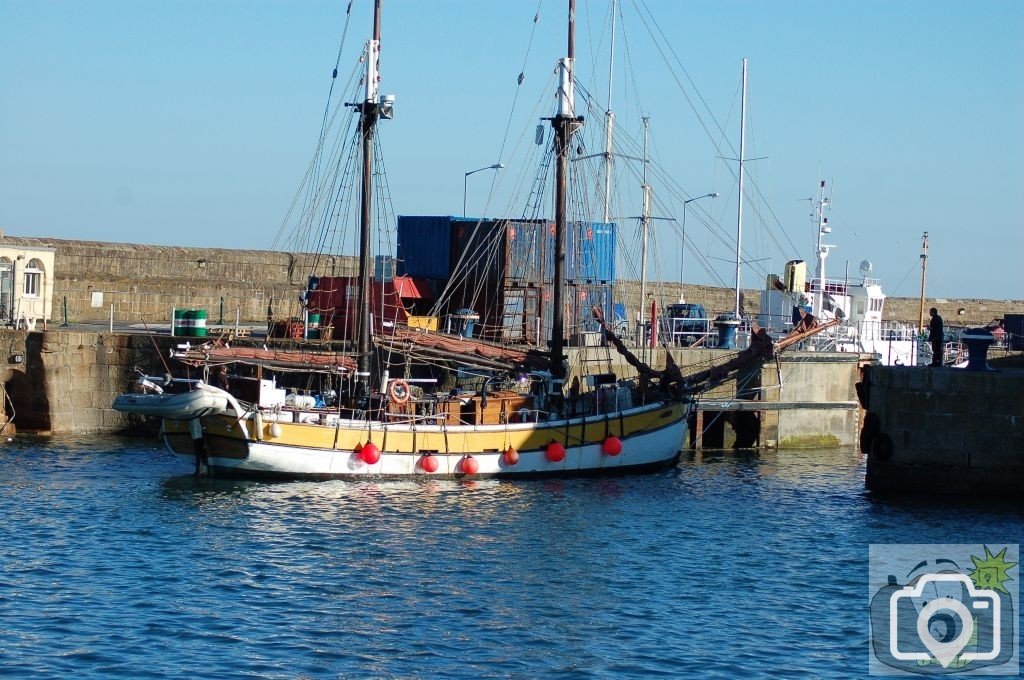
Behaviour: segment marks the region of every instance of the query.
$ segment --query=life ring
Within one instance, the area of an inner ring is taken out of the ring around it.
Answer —
[[[410,399],[410,391],[408,383],[402,379],[398,379],[393,381],[389,384],[387,392],[392,402],[399,404],[404,404]]]

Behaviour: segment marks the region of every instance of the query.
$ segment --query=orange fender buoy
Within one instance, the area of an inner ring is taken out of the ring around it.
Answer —
[[[550,462],[561,462],[566,457],[566,451],[563,445],[553,440],[546,448],[546,456]]]
[[[474,475],[478,473],[479,469],[479,464],[477,460],[471,456],[465,456],[461,462],[461,468],[463,473],[469,475]]]
[[[504,452],[503,457],[504,463],[509,466],[515,466],[519,462],[520,456],[517,450],[510,445],[507,450]]]
[[[435,456],[428,454],[424,454],[419,461],[419,465],[424,472],[433,473],[437,471],[439,466],[439,462]]]
[[[605,439],[602,445],[602,450],[606,455],[613,456],[619,455],[622,451],[623,447],[621,439],[613,435],[611,435]]]

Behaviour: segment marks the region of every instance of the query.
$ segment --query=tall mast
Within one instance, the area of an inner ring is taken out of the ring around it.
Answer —
[[[926,273],[926,266],[928,255],[928,232],[924,232],[922,238],[922,251],[920,256],[921,262],[921,288],[919,318],[919,326],[922,331],[925,329],[924,320],[925,316],[925,295]]]
[[[555,132],[556,170],[555,197],[555,249],[552,298],[553,314],[551,345],[551,366],[553,377],[565,379],[564,354],[564,298],[565,292],[564,269],[566,250],[565,237],[567,226],[567,181],[570,143],[573,132],[582,125],[582,119],[574,116],[574,86],[573,79],[574,57],[574,32],[575,0],[569,0],[567,56],[559,60],[559,88],[558,92],[559,110],[551,122]]]
[[[747,59],[744,58],[742,64],[741,122],[739,149],[739,167],[738,190],[737,222],[736,257],[735,288],[735,306],[734,311],[736,318],[740,318],[741,265],[742,222],[744,194],[744,168],[745,134],[746,101],[747,91]]]
[[[818,281],[814,302],[813,313],[820,318],[823,308],[823,302],[826,272],[826,259],[832,246],[822,242],[822,237],[832,231],[828,224],[828,220],[824,213],[829,204],[829,199],[825,197],[826,182],[821,179],[819,189],[819,196],[816,209],[817,226],[816,247],[817,259],[815,277]]]
[[[611,42],[609,62],[608,89],[608,102],[605,114],[605,142],[604,165],[604,185],[603,220],[606,224],[611,221],[610,202],[613,155],[613,137],[614,115],[611,109],[612,92],[614,61],[615,31],[617,8],[617,0],[613,0],[612,5],[611,30]]]
[[[642,120],[644,129],[644,141],[642,182],[641,246],[641,272],[639,318],[640,327],[643,328],[646,302],[647,260],[650,214],[649,210],[650,194],[650,187],[647,176],[648,166],[648,138],[649,118],[645,116]]]
[[[356,106],[360,112],[360,129],[363,166],[362,171],[359,268],[360,303],[357,346],[358,362],[358,380],[365,388],[369,383],[372,324],[371,319],[371,258],[373,147],[374,134],[380,111],[379,84],[379,54],[381,30],[381,0],[374,0],[373,38],[366,43],[365,99]]]

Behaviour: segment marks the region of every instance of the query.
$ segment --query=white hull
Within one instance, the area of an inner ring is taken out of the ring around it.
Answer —
[[[240,478],[317,479],[333,478],[516,477],[557,477],[614,474],[667,467],[675,463],[685,443],[689,406],[654,404],[602,418],[575,419],[538,424],[532,423],[471,426],[450,426],[367,423],[344,421],[334,425],[292,425],[312,436],[315,430],[338,431],[340,441],[354,433],[382,448],[379,459],[373,465],[364,461],[354,446],[341,445],[331,448],[276,442],[272,436],[255,440],[213,435],[214,427],[204,427],[207,462],[214,476]],[[595,441],[574,445],[565,434],[583,427],[606,428],[616,437],[624,427],[621,453],[611,456],[603,451],[604,436],[599,431]],[[186,438],[188,430],[164,428],[169,449],[192,459],[195,451]],[[414,445],[402,450],[412,436],[432,448],[440,437],[451,443],[451,450],[428,453]],[[546,447],[552,440],[564,444],[565,458],[555,462],[548,458]],[[629,421],[640,417],[652,424],[637,431],[629,431]],[[510,445],[519,453],[518,461],[510,465],[504,453]],[[438,464],[435,471],[424,470],[425,455]],[[465,468],[467,457],[475,461],[476,471],[468,474]],[[222,455],[217,452],[226,440],[233,440]],[[255,431],[251,420],[246,422],[246,431]],[[398,444],[389,448],[388,439]]]

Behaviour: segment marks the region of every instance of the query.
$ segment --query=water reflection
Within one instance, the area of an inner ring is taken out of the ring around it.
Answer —
[[[32,658],[40,675],[98,674],[95,658],[112,674],[144,665],[154,676],[176,677],[182,668],[203,667],[210,676],[459,677],[539,677],[561,668],[574,675],[697,677],[716,669],[722,676],[774,676],[784,667],[804,676],[849,676],[867,656],[864,639],[867,546],[872,543],[1007,540],[1020,533],[1021,510],[975,502],[879,500],[863,491],[863,461],[855,449],[747,452],[707,451],[686,455],[675,469],[651,475],[589,479],[464,482],[449,480],[260,483],[197,478],[184,473],[180,459],[151,444],[113,438],[51,438],[1,449],[0,523],[0,601],[6,626],[0,641],[7,658]]]

